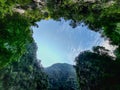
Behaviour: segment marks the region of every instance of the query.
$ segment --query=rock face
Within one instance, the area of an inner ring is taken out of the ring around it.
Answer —
[[[76,77],[76,73],[72,65],[66,64],[65,63],[63,64],[57,63],[59,64],[55,64],[50,67],[46,68],[45,67],[45,71],[48,76],[50,85],[48,90],[79,90],[78,87],[78,85]]]
[[[84,2],[89,2],[93,3],[97,1],[95,0],[84,0]]]
[[[46,0],[32,0],[37,3],[41,3],[45,1]]]
[[[14,8],[14,10],[13,8],[14,12],[16,12],[20,14],[24,14],[25,12],[25,10],[24,9]]]
[[[37,8],[42,8],[45,4],[45,0],[33,0],[34,2],[37,6]]]
[[[42,10],[42,9],[45,5],[46,1],[44,0],[33,0],[32,2],[27,4],[28,5],[22,6],[18,4],[17,4],[15,8],[13,8],[13,11],[18,13],[23,14],[27,11],[25,10],[32,10],[37,9]]]
[[[42,1],[40,0],[33,0],[33,1],[38,3]]]

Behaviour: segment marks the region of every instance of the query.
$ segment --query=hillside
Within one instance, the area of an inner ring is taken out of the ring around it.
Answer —
[[[78,90],[78,84],[77,83],[75,70],[72,65],[64,63],[62,64],[63,63],[59,63],[55,64],[47,68],[45,68],[46,75],[47,73],[48,75],[50,85],[49,90]]]

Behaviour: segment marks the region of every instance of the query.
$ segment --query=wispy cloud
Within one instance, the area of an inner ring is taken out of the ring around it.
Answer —
[[[82,46],[80,44],[78,48],[71,47],[70,50],[71,51],[67,54],[67,58],[70,62],[71,64],[75,64],[75,59],[80,53],[81,52],[87,50],[87,48],[82,48]]]

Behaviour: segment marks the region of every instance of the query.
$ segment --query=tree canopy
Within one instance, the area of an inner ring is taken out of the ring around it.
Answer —
[[[35,21],[39,20],[43,17],[41,16],[45,17],[44,16],[37,6],[34,7],[34,10],[32,6],[35,5],[36,5],[34,1],[33,3],[33,0],[0,0],[0,32],[0,68],[4,67],[5,66],[9,63],[16,60],[19,60],[22,55],[26,52],[26,50],[25,46],[32,42],[32,33],[31,26],[34,25]],[[14,10],[16,9],[21,10],[25,10],[25,13],[21,14],[18,12]],[[32,2],[32,5],[31,4]]]
[[[23,53],[27,50],[25,50],[25,46],[30,42],[32,41],[32,31],[30,29],[30,25],[31,25],[28,19],[23,17],[24,16],[20,16],[19,14],[15,14],[11,16],[7,16],[3,19],[0,19],[0,55],[1,53],[0,58],[0,68],[1,68],[5,65],[12,61],[18,60],[22,54],[25,54]]]
[[[22,56],[19,61],[15,61],[10,64],[2,69],[1,71],[0,69],[0,90],[47,90],[48,86],[48,81],[47,76],[44,72],[43,68],[39,62],[36,57],[36,52],[37,48],[36,43],[32,42],[32,43],[26,46],[27,50],[27,52],[23,55]]]
[[[76,60],[76,64],[75,67],[79,82],[80,89],[83,90],[116,90],[120,89],[120,80],[119,82],[120,78],[120,71],[118,70],[120,67],[120,62],[114,61],[111,56],[110,56],[103,52],[106,52],[106,50],[102,48],[98,47],[97,49],[99,49],[96,51],[101,51],[100,53],[95,51],[94,52],[88,51],[81,52],[75,60]]]
[[[49,67],[44,69],[44,70],[48,76],[49,86],[48,90],[79,90],[78,82],[77,81],[76,74],[75,70],[73,66],[65,63],[61,64],[62,63],[58,63],[56,64],[55,64]]]
[[[118,0],[110,0],[112,1],[106,0],[58,0],[48,0],[47,6],[48,6],[49,13],[50,17],[56,20],[58,20],[62,17],[66,20],[71,20],[71,21],[70,25],[75,28],[76,27],[82,23],[83,23],[88,26],[91,30],[96,31],[102,32],[102,36],[103,35],[110,39],[111,43],[117,45],[119,45],[120,43],[120,11],[120,4]]]

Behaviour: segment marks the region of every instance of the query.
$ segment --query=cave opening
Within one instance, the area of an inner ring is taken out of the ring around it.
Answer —
[[[32,27],[33,31],[33,37],[35,41],[37,44],[38,48],[37,53],[37,58],[42,61],[41,62],[44,67],[47,67],[52,65],[56,63],[66,63],[74,65],[75,62],[74,61],[75,57],[78,56],[79,53],[86,50],[91,50],[93,46],[100,46],[98,45],[104,46],[102,45],[106,46],[105,43],[106,43],[104,38],[103,38],[99,32],[95,32],[91,30],[86,26],[82,23],[73,29],[70,25],[70,22],[72,21],[68,20],[67,21],[61,18],[59,21],[56,21],[52,19],[48,20],[42,20],[38,22],[37,23],[38,27]]]

